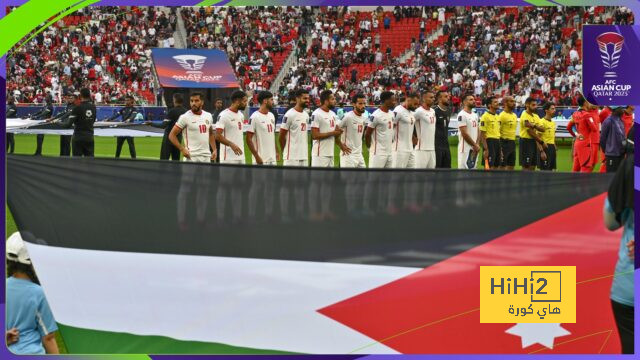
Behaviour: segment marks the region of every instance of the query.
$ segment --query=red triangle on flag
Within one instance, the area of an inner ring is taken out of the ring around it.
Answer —
[[[609,295],[621,233],[606,231],[602,217],[602,210],[606,194],[602,194],[561,211],[398,280],[318,310],[322,314],[372,338],[375,342],[354,347],[354,351],[366,352],[366,348],[379,342],[401,353],[528,353],[534,351],[560,353],[620,353],[620,347],[617,332],[611,309]],[[571,334],[555,338],[553,351],[537,343],[522,349],[521,337],[504,332],[515,324],[480,324],[479,319],[479,269],[480,265],[545,266],[576,266],[577,292],[577,323],[560,325]]]

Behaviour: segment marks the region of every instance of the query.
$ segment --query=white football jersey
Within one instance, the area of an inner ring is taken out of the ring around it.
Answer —
[[[229,109],[225,109],[219,114],[216,125],[216,129],[222,129],[222,134],[225,138],[244,150],[243,133],[243,127],[244,117],[241,111],[234,112]],[[231,148],[221,143],[220,148],[220,158],[221,162],[230,161],[236,161],[240,160],[244,162],[245,158],[245,154],[236,155]]]
[[[426,109],[421,106],[413,113],[416,119],[416,130],[418,138],[418,143],[415,149],[418,150],[435,150],[435,137],[436,121],[435,110],[430,108]]]
[[[251,115],[249,121],[249,127],[247,131],[254,134],[252,141],[264,163],[276,161],[275,138],[274,136],[275,130],[275,116],[269,111],[266,115],[258,110]],[[255,157],[252,162],[255,164]]]
[[[211,156],[211,152],[209,144],[209,140],[210,130],[213,130],[213,119],[211,113],[202,110],[200,115],[195,114],[190,110],[180,116],[176,124],[182,131],[184,141],[184,145],[190,153],[191,157]]]
[[[457,119],[459,123],[459,128],[466,127],[466,131],[473,140],[477,142],[478,134],[479,119],[477,113],[468,113],[463,108],[458,114]],[[464,152],[469,150],[472,148],[470,144],[466,142],[462,136],[462,134],[459,130],[459,137],[458,152]]]
[[[317,128],[320,133],[326,133],[334,131],[336,126],[337,116],[333,111],[326,112],[320,108],[318,108],[311,114],[311,128]],[[312,152],[312,156],[319,156],[334,157],[334,151],[335,139],[333,136],[319,140],[313,140]]]
[[[280,128],[288,131],[285,146],[282,150],[283,154],[283,160],[308,160],[308,127],[309,115],[305,112],[299,112],[294,108],[290,108],[285,114]]]
[[[344,115],[339,127],[343,129],[343,133],[341,135],[341,141],[351,150],[351,154],[362,154],[362,139],[366,122],[365,114],[357,115],[352,110]]]
[[[394,113],[391,111],[384,111],[380,109],[376,109],[370,117],[368,127],[373,128],[372,141],[371,143],[370,154],[375,155],[391,155],[392,147]]]
[[[402,105],[398,105],[394,110],[394,122],[395,130],[393,148],[393,152],[409,152],[413,151],[413,145],[412,140],[415,123],[415,118],[412,112],[407,109]]]

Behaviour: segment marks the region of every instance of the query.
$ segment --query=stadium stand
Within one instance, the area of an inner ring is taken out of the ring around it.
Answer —
[[[11,53],[7,58],[8,90],[19,103],[43,103],[46,94],[52,94],[57,103],[64,94],[89,85],[99,104],[119,103],[125,94],[134,92],[140,104],[157,104],[160,97],[149,54],[151,47],[174,46],[178,16],[184,25],[185,46],[195,48],[218,48],[226,51],[243,89],[254,95],[260,90],[271,88],[279,73],[284,72],[275,84],[278,102],[284,106],[288,95],[293,89],[306,88],[314,98],[324,89],[334,90],[341,104],[358,91],[365,93],[370,104],[375,104],[380,93],[387,89],[399,92],[430,88],[451,91],[454,105],[459,104],[462,94],[470,92],[483,97],[489,94],[514,94],[519,106],[530,96],[552,100],[559,105],[575,106],[581,79],[581,33],[583,24],[633,24],[633,14],[627,7],[395,7],[379,7],[373,11],[359,11],[346,7],[188,7],[177,8],[129,7],[88,7],[64,18]]]
[[[94,95],[97,104],[121,103],[125,94],[133,93],[140,104],[156,104],[156,77],[153,71],[149,48],[155,47],[172,46],[177,17],[176,9],[147,7],[86,7],[63,18],[20,47],[14,49],[7,58],[7,90],[21,103],[42,103],[47,94],[51,94],[56,102],[61,102],[65,94],[78,92],[81,87],[89,87]]]
[[[254,94],[258,91],[269,88],[274,78],[291,52],[300,34],[300,24],[306,15],[307,9],[298,7],[227,7],[183,7],[180,12],[187,32],[187,46],[193,48],[218,48],[226,51],[233,68],[244,89]]]

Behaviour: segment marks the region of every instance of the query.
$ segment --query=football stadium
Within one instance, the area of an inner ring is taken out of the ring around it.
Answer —
[[[15,354],[553,354],[632,354],[634,337],[633,105],[597,106],[583,91],[584,28],[634,25],[634,12],[622,6],[561,7],[393,6],[204,6],[200,7],[90,6],[55,17],[22,37],[6,55],[6,236],[7,240],[6,335],[8,349]],[[508,321],[489,323],[481,321],[481,266],[575,267],[574,321]],[[597,37],[596,53],[608,77],[626,57],[621,49],[631,41],[611,30]],[[29,12],[25,5],[6,8],[6,20]]]

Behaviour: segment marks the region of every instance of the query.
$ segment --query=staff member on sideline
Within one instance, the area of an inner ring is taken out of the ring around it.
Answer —
[[[125,106],[108,119],[108,121],[112,121],[121,115],[122,122],[129,123],[133,122],[138,114],[138,110],[134,106],[135,99],[130,95],[125,96]],[[117,144],[115,157],[119,159],[121,152],[125,140],[127,141],[129,148],[131,158],[136,159],[136,151],[134,142],[134,138],[130,136],[118,136],[117,139]]]
[[[602,126],[599,143],[605,155],[606,172],[616,172],[620,163],[623,159],[625,152],[623,145],[625,139],[624,124],[622,117],[624,113],[624,107],[620,106],[611,106],[611,115],[606,118],[603,123]]]
[[[5,327],[5,331],[16,329],[13,333],[18,333],[17,341],[9,345],[8,349],[15,354],[26,355],[58,354],[59,352],[55,338],[55,333],[58,329],[55,321],[42,289],[39,284],[25,245],[19,233],[17,232],[10,236],[6,243],[7,272],[9,276],[6,280],[7,307],[6,311],[7,317]]]
[[[68,94],[66,97],[67,104],[65,110],[59,113],[55,116],[47,120],[47,122],[58,120],[65,121],[72,113],[73,108],[76,106],[76,97],[72,94]],[[60,135],[60,156],[71,156],[71,135]]]
[[[77,156],[94,157],[94,124],[96,120],[97,110],[91,99],[91,94],[89,88],[82,88],[80,91],[80,104],[74,107],[69,117],[62,124],[63,127],[69,128],[75,124],[72,140],[72,145],[73,157]]]
[[[31,118],[37,120],[45,120],[49,118],[53,113],[53,103],[52,105],[53,100],[51,95],[47,95],[46,99],[46,103],[44,107],[37,113],[32,115]],[[42,150],[44,138],[44,134],[38,134],[36,137],[36,151],[34,155],[38,155],[38,156],[42,155]]]
[[[161,124],[154,124],[150,121],[146,122],[145,124],[155,127],[164,129],[164,133],[161,146],[160,157],[161,160],[169,160],[180,161],[180,149],[174,146],[169,139],[169,135],[174,126],[181,115],[187,112],[183,105],[183,95],[180,93],[174,93],[172,98],[173,106],[169,111],[166,120],[165,118]],[[182,142],[182,135],[180,132],[177,136],[178,142]]]
[[[539,125],[544,129],[540,134],[541,139],[546,148],[541,145],[538,146],[539,154],[538,165],[541,170],[545,170],[552,171],[556,169],[556,163],[557,153],[555,144],[556,124],[552,119],[556,112],[556,108],[554,104],[550,102],[548,102],[543,105],[543,109],[545,112],[545,116],[540,120]]]
[[[619,334],[623,354],[634,354],[634,348],[634,212],[633,196],[634,190],[633,180],[634,176],[634,161],[633,146],[627,145],[627,156],[622,162],[609,188],[608,195],[605,201],[603,214],[605,225],[609,230],[614,231],[623,226],[622,236],[618,250],[618,259],[615,268],[610,297],[614,316]]]
[[[14,118],[17,116],[17,109],[14,98],[11,96],[8,97],[8,103],[6,108],[5,119]],[[13,133],[6,132],[7,150],[8,153],[14,153],[15,143],[15,138]]]

